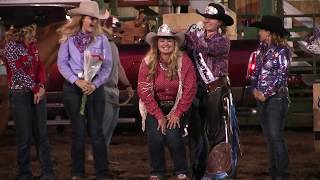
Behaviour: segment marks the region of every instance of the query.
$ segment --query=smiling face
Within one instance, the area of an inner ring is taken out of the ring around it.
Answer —
[[[161,56],[162,55],[169,55],[173,52],[175,45],[175,39],[172,37],[159,37],[158,40],[158,48]]]
[[[261,42],[265,42],[268,43],[270,39],[271,34],[270,31],[262,29],[260,29],[259,32],[259,38]]]
[[[88,16],[83,16],[82,23],[82,30],[83,32],[90,33],[94,31],[97,25],[98,19],[94,17]]]
[[[217,32],[220,27],[222,24],[222,22],[216,19],[206,18],[205,18],[203,22],[204,24],[204,28],[205,28],[207,32]]]

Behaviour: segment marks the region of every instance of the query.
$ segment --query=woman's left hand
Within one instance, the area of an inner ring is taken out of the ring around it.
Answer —
[[[259,101],[264,102],[266,101],[266,98],[262,92],[256,89],[254,89],[253,92],[255,99]]]
[[[126,91],[128,92],[128,96],[131,100],[132,96],[133,98],[134,92],[131,86],[128,86],[126,89]]]
[[[82,92],[86,95],[89,95],[93,93],[96,89],[96,86],[95,85],[91,83],[90,85],[86,86],[84,91]]]
[[[39,103],[42,98],[43,100],[43,98],[45,94],[45,89],[42,87],[40,87],[39,91],[35,94],[34,95],[34,104],[38,104]]]
[[[170,129],[175,129],[176,127],[180,128],[179,118],[173,114],[171,116],[170,114],[167,118],[168,122],[167,123],[167,128]]]

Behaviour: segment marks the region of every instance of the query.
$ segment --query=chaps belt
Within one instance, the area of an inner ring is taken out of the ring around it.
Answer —
[[[278,95],[282,95],[287,96],[289,95],[289,91],[288,87],[284,86],[280,88],[279,89],[277,92]]]
[[[215,92],[217,88],[227,85],[227,78],[225,77],[219,77],[218,79],[208,84],[206,84],[207,91],[210,92]]]

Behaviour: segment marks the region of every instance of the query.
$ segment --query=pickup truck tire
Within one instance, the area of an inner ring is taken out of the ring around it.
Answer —
[[[7,126],[10,115],[9,106],[8,88],[7,83],[7,77],[5,76],[0,76],[0,113],[1,111],[0,120],[0,134],[1,136],[4,132]]]

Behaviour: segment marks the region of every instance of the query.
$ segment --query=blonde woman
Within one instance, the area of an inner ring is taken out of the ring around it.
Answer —
[[[273,180],[282,179],[288,179],[288,170],[289,160],[287,147],[283,135],[285,124],[285,117],[288,110],[289,102],[289,96],[287,84],[288,73],[288,69],[291,59],[291,55],[290,50],[286,43],[286,37],[290,35],[288,31],[283,26],[282,20],[280,18],[273,16],[263,16],[261,21],[253,23],[251,26],[259,28],[259,32],[260,44],[257,51],[256,62],[256,69],[252,78],[253,94],[257,102],[257,107],[260,118],[260,123],[269,148],[270,165],[269,172]]]
[[[174,171],[178,179],[187,179],[186,175],[188,170],[185,146],[183,140],[181,126],[184,115],[190,107],[196,91],[196,78],[194,69],[191,61],[186,54],[182,53],[179,48],[184,39],[183,34],[174,34],[166,24],[163,24],[156,33],[151,32],[147,34],[146,41],[150,46],[150,50],[142,61],[139,72],[138,81],[138,94],[140,98],[140,109],[143,121],[143,125],[147,132],[151,172],[151,180],[160,180],[165,179],[165,145],[167,144],[171,154],[174,164]]]
[[[54,179],[53,171],[53,167],[51,159],[49,142],[47,134],[47,126],[46,122],[47,118],[46,109],[45,86],[45,74],[44,67],[39,58],[39,53],[36,44],[35,36],[36,32],[36,27],[33,16],[21,12],[17,13],[14,13],[12,19],[5,19],[5,24],[10,27],[6,34],[3,58],[6,66],[9,91],[9,95],[10,107],[17,131],[17,148],[19,173],[17,177],[18,180],[32,180],[31,159],[31,153],[30,148],[32,141],[32,137],[34,137],[42,166],[42,175],[41,179],[46,179],[50,180]]]
[[[102,127],[105,104],[105,97],[103,85],[109,77],[112,65],[111,50],[107,38],[103,33],[99,24],[98,19],[103,19],[106,17],[99,14],[98,4],[94,1],[83,1],[78,8],[70,10],[70,14],[72,15],[72,19],[58,30],[61,36],[60,43],[61,43],[58,55],[58,67],[61,74],[66,80],[64,84],[64,105],[72,124],[72,147],[71,151],[72,167],[72,180],[80,180],[84,179],[85,139],[85,134],[87,126],[91,140],[93,153],[96,178],[100,180],[107,178],[107,155],[104,137],[102,131]],[[92,82],[81,79],[84,69],[84,52],[86,48],[94,49],[99,52],[98,56],[102,58],[102,66],[94,77]],[[80,114],[81,98],[83,94],[88,96],[85,108],[85,116]]]

